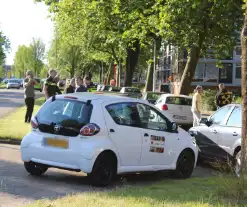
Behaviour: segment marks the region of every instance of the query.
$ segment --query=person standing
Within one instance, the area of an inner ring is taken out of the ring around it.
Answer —
[[[215,99],[215,103],[217,107],[217,109],[218,109],[224,106],[232,103],[232,93],[230,92],[226,89],[224,84],[222,83],[220,84],[219,85],[219,90],[217,94],[216,95]]]
[[[70,93],[74,93],[75,91],[75,78],[73,78],[70,80],[70,84],[67,86],[66,87],[64,93],[66,94]]]
[[[201,95],[203,91],[202,86],[199,86],[199,85],[195,88],[194,92],[196,93],[193,95],[192,102],[192,106],[191,110],[193,115],[193,127],[198,126],[201,118]]]
[[[77,77],[75,83],[76,81],[76,88],[75,92],[87,92],[88,91],[83,82],[83,79],[81,77]]]
[[[24,80],[24,85],[23,83],[24,91],[24,95],[26,107],[25,122],[26,123],[30,123],[32,116],[35,100],[35,96],[34,85],[38,84],[37,83],[37,81],[33,79],[33,74],[30,70],[26,72],[26,78]]]
[[[49,71],[49,76],[46,80],[44,84],[44,88],[43,89],[45,96],[46,100],[47,100],[51,97],[57,94],[61,94],[61,92],[58,86],[57,85],[57,79],[55,78],[57,74],[56,70],[52,69],[50,70]]]

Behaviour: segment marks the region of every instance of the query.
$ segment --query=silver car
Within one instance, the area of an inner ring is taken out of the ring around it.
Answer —
[[[240,165],[241,141],[242,120],[241,109],[241,104],[231,104],[223,107],[218,110],[208,118],[202,119],[200,125],[192,128],[189,131],[191,135],[195,137],[196,142],[200,149],[200,155],[199,155],[201,159],[218,160],[228,160],[232,161],[236,175],[239,176]]]
[[[10,79],[7,84],[6,87],[7,89],[14,88],[20,89],[21,87],[20,81],[15,79]]]

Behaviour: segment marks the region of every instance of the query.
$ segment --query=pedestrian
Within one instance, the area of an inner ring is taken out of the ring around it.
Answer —
[[[76,87],[75,92],[87,92],[87,86],[86,88],[83,82],[83,79],[81,77],[77,77],[75,81],[76,83]]]
[[[30,123],[32,116],[35,100],[35,96],[34,85],[38,84],[37,83],[37,81],[33,78],[33,74],[31,70],[28,70],[26,73],[26,78],[24,80],[24,86],[23,84],[24,90],[24,95],[26,107],[25,122],[26,123]]]
[[[202,86],[199,86],[199,85],[195,88],[194,92],[196,93],[193,95],[192,102],[192,106],[191,110],[193,115],[193,127],[198,126],[201,118],[201,95],[203,91]]]
[[[218,109],[224,106],[232,103],[232,98],[233,100],[232,93],[226,89],[224,84],[222,83],[220,84],[219,85],[219,90],[217,94],[216,95],[215,99],[215,103],[217,107],[217,109]]]
[[[66,94],[70,93],[74,93],[75,91],[75,78],[72,78],[70,81],[69,85],[66,86],[64,93]]]
[[[61,94],[61,92],[58,86],[57,85],[57,78],[55,78],[57,74],[56,70],[52,69],[50,70],[49,71],[49,76],[46,80],[44,84],[44,88],[43,89],[45,96],[46,100],[47,100],[51,97],[57,94]]]

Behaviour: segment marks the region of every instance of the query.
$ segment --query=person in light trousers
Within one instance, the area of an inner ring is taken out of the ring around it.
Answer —
[[[201,118],[201,95],[203,92],[202,86],[197,86],[194,91],[196,93],[193,95],[192,102],[192,106],[191,110],[193,115],[193,127],[198,126]]]

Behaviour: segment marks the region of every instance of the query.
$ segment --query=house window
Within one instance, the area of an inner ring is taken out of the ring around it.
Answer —
[[[240,45],[236,46],[236,47],[235,51],[237,56],[241,56],[241,46]]]
[[[233,66],[232,68],[233,64],[231,63],[223,63],[223,65],[222,63],[223,67],[219,69],[219,82],[224,83],[232,83],[232,70]]]
[[[219,68],[217,68],[215,63],[207,63],[205,69],[205,74],[204,78],[211,80],[216,80],[217,82],[219,74],[218,69]]]
[[[241,79],[241,65],[239,64],[236,65],[235,78],[237,79]]]
[[[194,76],[194,78],[192,79],[197,80],[202,80],[204,76],[205,64],[199,63],[198,62]]]

